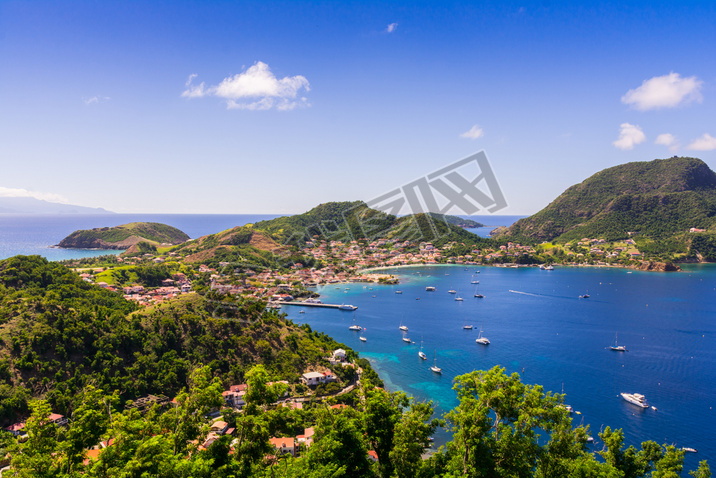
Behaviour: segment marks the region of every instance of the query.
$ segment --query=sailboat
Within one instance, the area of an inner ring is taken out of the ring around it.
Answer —
[[[627,351],[626,347],[623,345],[619,346],[617,342],[618,334],[617,332],[615,335],[615,342],[614,346],[612,346],[609,348],[613,351],[623,352]]]
[[[423,349],[423,342],[421,339],[421,347],[419,352],[418,353],[419,357],[424,360],[428,359],[427,358],[426,354],[424,353],[422,349]]]
[[[463,301],[463,298],[459,296],[459,293],[458,293],[455,298],[454,300],[457,301]]]
[[[430,370],[435,373],[440,374],[442,373],[442,369],[437,366],[436,359],[436,352],[435,354],[434,365],[430,367]]]
[[[476,285],[474,296],[476,298],[484,298],[484,296],[478,292],[478,286]]]
[[[471,282],[471,284],[479,284],[479,280],[475,280],[474,275],[475,274],[473,274]]]
[[[361,331],[362,329],[362,327],[356,324],[355,323],[355,315],[354,313],[353,319],[353,323],[349,328],[349,330],[356,331]]]
[[[402,331],[406,332],[408,331],[408,327],[402,324],[402,319],[399,327],[399,329]]]
[[[451,287],[450,291],[449,289],[448,292],[450,294],[455,294],[457,293],[456,290],[455,290]]]
[[[485,337],[482,336],[483,331],[482,326],[481,327],[478,338],[476,339],[476,343],[483,345],[489,345],[490,343],[489,339]]]
[[[469,324],[468,325],[465,319],[463,327],[464,330],[471,330],[473,329],[473,325]]]

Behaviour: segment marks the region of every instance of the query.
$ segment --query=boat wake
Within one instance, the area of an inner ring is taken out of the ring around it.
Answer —
[[[509,290],[509,292],[519,294],[537,297],[544,297],[543,295],[526,292],[513,290]]]

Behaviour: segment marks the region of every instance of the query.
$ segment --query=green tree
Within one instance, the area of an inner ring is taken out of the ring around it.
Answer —
[[[551,452],[550,460],[579,457],[580,444],[583,436],[571,431],[571,421],[566,410],[557,406],[561,403],[559,397],[542,391],[542,387],[522,384],[517,373],[507,376],[502,368],[496,367],[488,371],[477,371],[456,377],[454,388],[458,392],[459,405],[446,416],[453,425],[454,439],[447,447],[448,458],[445,476],[530,477],[536,469],[547,467],[543,457]],[[546,441],[539,436],[543,434],[550,438]]]
[[[390,460],[398,478],[411,478],[419,476],[424,464],[421,455],[429,444],[429,438],[435,431],[437,427],[443,424],[442,420],[432,419],[434,407],[432,402],[422,403],[411,402],[409,409],[403,414],[395,425],[394,430],[393,447],[390,453]]]
[[[24,443],[18,443],[13,455],[11,465],[15,472],[15,476],[22,478],[38,478],[53,477],[58,474],[57,461],[54,456],[58,446],[57,437],[58,433],[57,426],[48,419],[52,411],[49,403],[43,400],[37,400],[30,403],[32,413],[25,426],[28,438]]]

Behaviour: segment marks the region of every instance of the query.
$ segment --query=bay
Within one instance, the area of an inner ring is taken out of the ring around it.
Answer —
[[[547,390],[566,393],[566,402],[574,407],[573,422],[590,424],[595,449],[601,449],[597,433],[606,426],[624,429],[627,444],[637,445],[645,440],[696,448],[700,452],[686,455],[688,470],[696,467],[699,460],[716,458],[716,386],[716,266],[694,264],[681,273],[653,273],[614,268],[558,267],[553,271],[525,268],[440,266],[388,269],[402,280],[398,286],[347,284],[322,287],[319,291],[325,303],[349,303],[359,307],[355,313],[326,309],[307,309],[299,315],[299,307],[283,307],[291,319],[336,338],[369,359],[390,390],[403,390],[419,400],[434,400],[439,415],[458,405],[452,384],[454,376],[499,365],[509,373],[518,372],[524,382],[543,385]],[[659,410],[641,409],[621,399],[620,392],[642,393]],[[481,326],[492,344],[484,347],[475,343]],[[416,343],[406,345],[398,328],[401,323],[409,328],[408,336]],[[630,351],[623,353],[610,351],[617,333],[619,341]],[[353,318],[365,329],[361,334],[348,330]],[[443,371],[442,376],[430,372],[434,357]],[[436,438],[437,444],[444,443],[450,436],[444,430]],[[421,360],[417,355],[422,343],[429,360]],[[462,302],[446,291],[455,288]],[[484,299],[473,298],[476,286]],[[473,324],[474,330],[463,330],[463,324]],[[426,286],[435,286],[436,292],[426,292]],[[358,341],[362,333],[368,342]],[[588,293],[588,300],[578,297]]]

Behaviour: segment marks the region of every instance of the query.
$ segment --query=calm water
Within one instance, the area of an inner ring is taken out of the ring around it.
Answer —
[[[234,227],[278,217],[278,215],[210,215],[158,214],[123,214],[88,216],[83,215],[63,216],[28,216],[0,214],[0,259],[22,254],[27,255],[38,254],[50,260],[61,260],[95,256],[105,254],[118,254],[122,251],[94,251],[50,248],[50,246],[58,244],[62,239],[76,230],[115,226],[132,222],[159,222],[178,228],[193,238],[222,231]]]
[[[283,308],[295,322],[305,322],[354,348],[371,361],[391,390],[403,390],[419,399],[434,399],[441,414],[457,405],[451,379],[469,371],[501,365],[510,373],[519,372],[525,382],[541,384],[548,390],[567,393],[566,402],[575,408],[574,422],[589,424],[596,441],[601,427],[624,428],[627,443],[636,444],[648,440],[697,448],[700,453],[687,455],[687,466],[695,468],[699,459],[716,459],[716,295],[716,266],[692,266],[687,272],[667,274],[592,268],[559,267],[554,271],[481,267],[477,267],[441,266],[396,269],[402,280],[399,286],[366,286],[355,284],[325,287],[320,291],[326,302],[356,304],[355,322],[365,328],[366,343],[358,341],[359,334],[348,330],[354,313],[306,308],[303,315],[296,306]],[[619,392],[641,392],[658,411],[639,409],[621,399]],[[629,351],[624,354],[608,350],[616,335]],[[488,347],[475,344],[481,325],[491,342]],[[399,324],[407,325],[414,346],[403,343]],[[435,355],[443,373],[440,377],[429,370]],[[417,355],[422,340],[429,360],[423,362]],[[479,280],[479,290],[486,298],[475,299],[473,280]],[[447,291],[453,287],[465,301],[459,303]],[[461,328],[467,323],[477,327],[470,332]],[[436,292],[425,292],[427,285],[438,287]],[[577,298],[588,292],[590,299]]]

